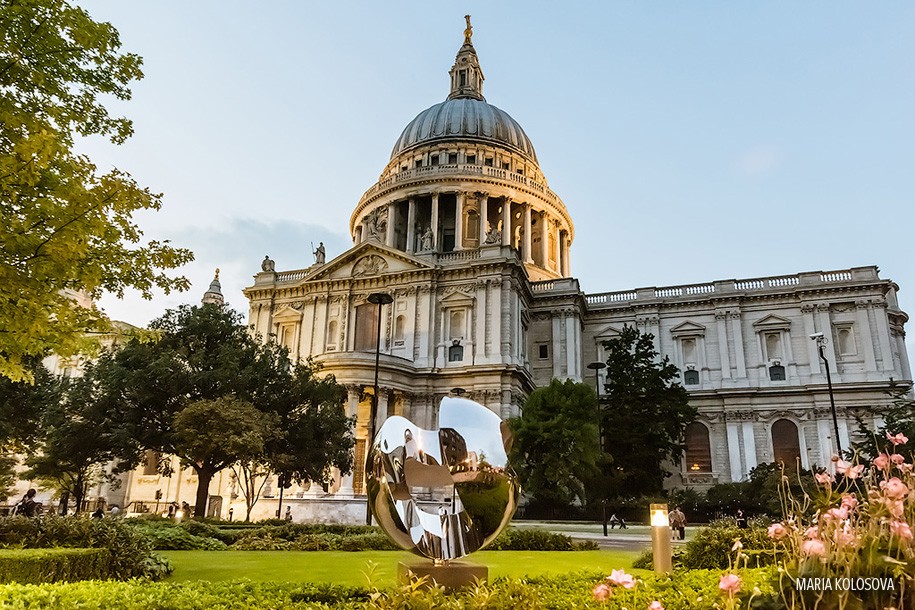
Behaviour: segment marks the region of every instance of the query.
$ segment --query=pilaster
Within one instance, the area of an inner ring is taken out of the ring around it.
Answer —
[[[464,192],[460,191],[456,193],[455,218],[455,240],[454,251],[463,250],[463,228],[464,206],[465,196]]]
[[[531,234],[532,232],[532,209],[530,204],[524,204],[523,211],[523,223],[522,228],[523,232],[522,241],[522,259],[525,264],[531,264],[534,262],[532,256]]]
[[[412,196],[408,202],[407,236],[406,252],[411,253],[415,252],[415,242],[416,238],[415,233],[416,199]]]
[[[505,197],[502,206],[502,237],[501,246],[510,246],[511,244],[512,227],[511,218],[511,200],[507,197]]]
[[[439,228],[439,193],[432,193],[432,207],[431,216],[433,248],[433,251],[438,252]]]

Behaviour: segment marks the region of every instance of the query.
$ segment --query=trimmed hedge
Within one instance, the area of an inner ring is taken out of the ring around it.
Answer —
[[[111,555],[106,549],[51,548],[53,549],[0,549],[0,582],[36,583],[87,580],[103,580],[110,577]]]

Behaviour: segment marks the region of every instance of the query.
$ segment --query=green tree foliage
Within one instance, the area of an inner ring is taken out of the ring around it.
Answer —
[[[56,401],[59,388],[58,382],[36,357],[30,357],[23,363],[33,382],[15,381],[0,375],[0,452],[21,452],[33,442],[38,428],[40,414],[44,405]]]
[[[142,77],[139,56],[120,52],[119,34],[110,24],[94,22],[85,11],[63,0],[0,0],[0,218],[0,373],[1,377],[33,381],[25,360],[52,351],[67,357],[87,347],[85,333],[109,328],[107,319],[100,310],[80,306],[73,297],[75,292],[98,298],[104,290],[121,296],[129,286],[150,299],[156,286],[166,292],[187,289],[188,281],[182,277],[172,278],[163,273],[193,259],[190,251],[171,247],[168,242],[146,241],[132,217],[138,211],[160,209],[161,197],[138,185],[129,174],[116,169],[101,174],[87,157],[73,153],[74,136],[103,136],[120,145],[132,132],[131,122],[124,118],[111,116],[103,103],[105,98],[130,99],[129,83]]]
[[[538,505],[551,510],[565,508],[576,502],[584,503],[586,483],[598,473],[599,450],[597,441],[598,431],[596,420],[596,399],[594,391],[590,386],[570,380],[564,382],[554,379],[549,386],[535,390],[525,402],[521,417],[512,419],[510,423],[513,433],[512,461],[521,479],[522,488]]]
[[[679,371],[667,358],[660,360],[654,348],[652,335],[639,333],[636,328],[625,326],[617,338],[605,343],[607,381],[600,405],[603,450],[612,459],[603,461],[604,473],[596,485],[599,494],[607,498],[657,494],[661,492],[664,478],[670,475],[664,465],[672,462],[678,465],[684,449],[682,442],[684,430],[696,418],[697,410],[689,404],[687,391],[678,383]]]
[[[250,335],[239,314],[221,306],[205,305],[171,310],[150,324],[161,336],[154,342],[131,341],[116,353],[104,355],[97,365],[103,376],[106,408],[134,437],[142,447],[168,454],[181,455],[180,441],[175,428],[176,416],[190,403],[202,400],[218,400],[228,396],[250,403],[260,411],[277,417],[280,434],[269,438],[262,461],[275,466],[273,470],[322,482],[334,466],[346,473],[351,469],[352,421],[345,416],[343,405],[345,392],[330,376],[319,380],[313,368],[305,364],[290,365],[287,350],[272,343],[260,344]],[[198,504],[195,509],[198,516],[203,516],[206,506]]]
[[[137,445],[116,419],[112,418],[100,405],[98,384],[94,367],[90,366],[85,369],[84,376],[61,380],[61,391],[56,399],[46,403],[41,412],[39,441],[29,447],[29,454],[25,462],[28,469],[25,474],[29,479],[41,479],[58,491],[73,497],[78,512],[89,489],[104,480],[114,480],[115,475],[130,467],[138,458],[139,450]]]
[[[230,396],[212,400],[202,400],[191,402],[176,415],[174,420],[175,454],[181,458],[183,463],[192,467],[199,478],[196,496],[196,513],[200,516],[200,508],[207,505],[210,482],[215,474],[239,461],[248,462],[263,454],[266,443],[270,437],[279,434],[276,417],[259,410],[249,403]]]

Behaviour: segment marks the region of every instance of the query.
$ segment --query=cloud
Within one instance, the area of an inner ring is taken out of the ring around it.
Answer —
[[[750,177],[761,177],[769,174],[773,172],[781,166],[783,160],[783,156],[779,150],[773,147],[755,147],[746,151],[739,156],[735,164],[738,171],[744,175]]]

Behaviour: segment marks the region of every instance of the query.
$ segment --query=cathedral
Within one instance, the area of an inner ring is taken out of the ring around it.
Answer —
[[[348,414],[357,419],[355,471],[319,493],[296,493],[329,518],[356,521],[364,516],[363,464],[369,426],[378,342],[378,392],[375,431],[388,416],[401,415],[428,429],[436,427],[440,398],[454,393],[471,398],[505,418],[518,415],[528,393],[555,378],[602,384],[607,381],[586,366],[604,360],[603,345],[627,324],[653,336],[656,350],[676,364],[700,418],[686,429],[686,455],[669,484],[699,488],[742,479],[759,463],[799,459],[804,467],[828,464],[838,442],[847,449],[857,413],[886,402],[889,386],[912,379],[904,342],[906,315],[896,304],[897,286],[873,266],[596,293],[585,293],[568,271],[575,226],[563,200],[549,188],[530,138],[507,112],[487,102],[483,94],[484,73],[473,45],[469,20],[451,72],[448,98],[420,112],[402,131],[380,176],[358,201],[348,223],[353,247],[326,263],[322,248],[309,268],[277,271],[268,258],[245,294],[250,301],[249,324],[252,332],[281,341],[295,358],[312,358],[348,389]],[[826,367],[830,370],[839,426],[833,424]]]

